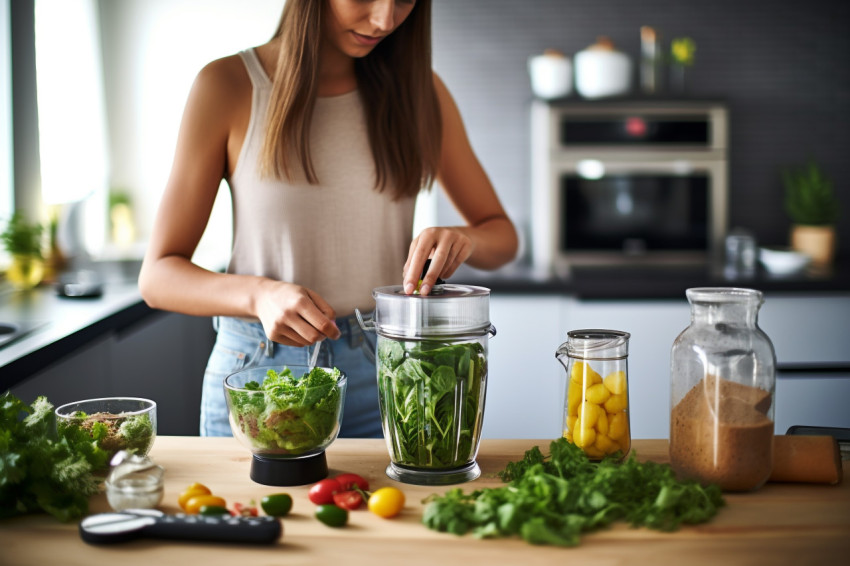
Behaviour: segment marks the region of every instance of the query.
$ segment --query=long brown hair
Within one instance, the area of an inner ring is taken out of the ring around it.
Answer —
[[[366,116],[368,134],[376,171],[376,189],[381,192],[390,186],[393,198],[416,195],[422,187],[432,184],[438,170],[441,147],[442,121],[431,68],[431,0],[417,0],[409,16],[395,31],[379,43],[369,55],[355,60],[355,73]],[[265,175],[291,179],[293,171],[292,156],[297,158],[308,181],[313,185],[319,182],[310,155],[309,132],[318,89],[319,50],[326,0],[287,0],[275,36],[281,38],[280,52],[269,102],[268,124],[261,154],[261,169]]]

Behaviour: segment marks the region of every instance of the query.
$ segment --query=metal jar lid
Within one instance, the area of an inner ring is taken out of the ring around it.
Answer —
[[[429,295],[406,295],[401,285],[378,287],[373,290],[372,295],[376,302],[376,308],[372,322],[378,334],[398,338],[412,338],[480,336],[487,333],[496,334],[489,320],[489,304],[490,290],[483,287],[452,284],[435,285]]]

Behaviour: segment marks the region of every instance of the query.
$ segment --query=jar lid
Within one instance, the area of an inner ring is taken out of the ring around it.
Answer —
[[[616,359],[625,359],[628,355],[628,344],[630,333],[617,330],[594,329],[569,330],[567,342],[562,345],[562,349],[566,352],[569,357],[589,360]],[[562,353],[560,347],[558,353]]]
[[[490,290],[483,287],[452,284],[434,285],[430,295],[405,294],[402,285],[389,286],[374,288],[372,295],[376,302],[374,321],[377,333],[387,336],[405,338],[452,337],[478,335],[484,334],[490,331],[489,308]]]

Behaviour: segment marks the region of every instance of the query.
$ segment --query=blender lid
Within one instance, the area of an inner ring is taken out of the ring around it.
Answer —
[[[490,290],[484,287],[446,283],[441,285],[435,285],[429,295],[405,295],[402,285],[398,285],[374,288],[372,295],[376,302],[374,321],[377,333],[389,336],[408,338],[444,337],[486,334],[490,330],[489,309]]]

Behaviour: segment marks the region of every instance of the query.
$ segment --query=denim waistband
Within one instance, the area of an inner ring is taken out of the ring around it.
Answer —
[[[216,332],[223,331],[252,339],[266,340],[266,335],[261,322],[242,318],[218,316],[213,318],[213,325]],[[347,339],[351,346],[356,346],[362,343],[364,339],[363,331],[359,324],[356,314],[336,318],[335,322],[340,332],[339,340]],[[364,313],[364,318],[369,318],[370,314]]]

